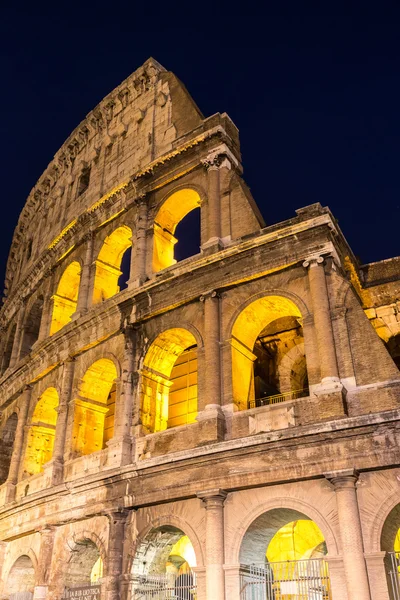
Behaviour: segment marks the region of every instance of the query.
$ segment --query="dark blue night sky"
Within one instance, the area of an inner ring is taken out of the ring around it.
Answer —
[[[12,233],[28,193],[65,139],[83,118],[112,89],[151,56],[179,76],[205,115],[226,111],[240,129],[245,178],[268,225],[293,216],[295,209],[318,201],[331,208],[354,251],[363,263],[399,255],[400,184],[399,180],[400,108],[400,3],[348,3],[344,13],[336,3],[319,3],[313,11],[310,3],[263,3],[263,12],[250,2],[242,3],[237,10],[232,2],[164,3],[67,3],[47,5],[18,3],[20,8],[2,7],[0,31],[2,87],[1,112],[2,217],[0,221],[0,276],[2,280]],[[338,12],[329,14],[328,7],[336,7]]]

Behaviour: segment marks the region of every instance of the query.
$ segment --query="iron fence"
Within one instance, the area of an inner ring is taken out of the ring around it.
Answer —
[[[279,403],[286,401],[295,400],[309,395],[309,388],[302,388],[304,389],[290,391],[285,393],[268,396],[264,396],[253,400],[248,401],[248,408],[257,408],[262,406],[266,406]]]
[[[400,600],[400,552],[394,552],[388,553],[389,565],[389,584],[391,588],[391,597],[394,600]]]
[[[197,600],[197,588],[195,574],[191,572],[177,576],[172,574],[150,575],[137,576],[133,582],[133,588],[131,598],[133,600]]]
[[[330,582],[327,562],[323,559],[308,559],[310,560],[291,561],[268,563],[261,565],[242,565],[240,572],[240,600],[331,600]]]

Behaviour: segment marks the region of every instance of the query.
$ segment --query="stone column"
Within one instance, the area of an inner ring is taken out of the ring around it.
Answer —
[[[322,382],[338,381],[338,371],[334,339],[330,311],[329,300],[324,267],[324,257],[320,257],[306,260],[302,265],[309,268],[308,274],[314,320],[320,362],[321,378]]]
[[[121,596],[120,592],[123,575],[123,554],[125,534],[125,527],[130,511],[122,510],[107,514],[109,521],[109,531],[107,557],[107,563],[105,566],[105,593],[104,600],[120,600]]]
[[[204,388],[205,394],[205,405],[206,409],[219,409],[221,404],[221,369],[220,346],[220,316],[219,297],[217,291],[211,291],[201,296],[200,301],[204,302],[204,345],[205,371],[206,375]]]
[[[92,278],[93,270],[93,261],[94,239],[94,232],[89,232],[85,237],[86,246],[84,262],[81,273],[77,304],[77,308],[74,317],[77,318],[86,312],[91,304],[91,297],[93,277]]]
[[[137,215],[135,231],[135,240],[132,240],[132,250],[130,270],[130,278],[128,282],[128,288],[131,289],[139,287],[145,281],[146,277],[147,239],[146,240],[147,231],[148,209],[146,196],[143,196],[138,199],[137,208]]]
[[[120,446],[120,464],[123,465],[132,463],[132,429],[134,402],[134,378],[135,364],[136,342],[136,329],[132,326],[128,326],[124,332],[124,356],[121,369],[121,375],[119,389],[119,393],[116,400],[114,426],[114,436],[108,444],[109,449],[116,445]]]
[[[225,600],[224,550],[224,502],[227,495],[226,491],[219,489],[214,489],[200,492],[196,494],[204,502],[206,510],[206,595],[207,599],[218,600]]]
[[[45,294],[43,305],[42,314],[39,332],[38,338],[38,342],[44,339],[49,335],[53,309],[53,300],[52,300],[54,284],[54,271],[48,281],[47,290]]]
[[[23,304],[20,309],[18,315],[15,334],[14,339],[12,351],[9,367],[11,368],[15,365],[19,358],[21,342],[21,338],[23,333],[23,322],[24,322],[26,306]]]
[[[357,471],[352,470],[345,470],[326,474],[324,475],[332,484],[335,490],[338,514],[339,526],[346,583],[349,600],[371,600],[371,597],[364,553],[362,531],[356,489],[356,484],[358,477]]]
[[[20,408],[18,416],[18,421],[14,441],[14,445],[9,470],[8,477],[6,481],[6,503],[15,499],[15,491],[22,459],[22,452],[24,444],[24,434],[26,425],[32,390],[32,386],[26,386],[23,392],[19,405]]]
[[[365,558],[367,566],[368,576],[370,584],[371,596],[373,600],[389,600],[388,584],[388,580],[390,577],[386,571],[385,561],[387,556],[385,551],[378,551],[365,554]]]
[[[49,578],[51,570],[53,547],[54,544],[55,528],[46,526],[39,530],[40,536],[40,548],[37,568],[36,570],[35,585],[33,597],[34,600],[44,600],[47,596],[49,582]]]
[[[52,480],[52,484],[56,485],[62,482],[63,478],[64,464],[64,458],[66,435],[68,416],[68,408],[72,390],[75,362],[73,358],[69,358],[64,362],[63,367],[62,384],[58,407],[57,408],[57,418],[53,451],[52,459],[53,465]]]
[[[3,541],[0,541],[0,591],[3,592],[0,597],[4,597],[6,594],[6,589],[2,586],[6,586],[5,573],[3,571],[5,559],[7,547],[7,543]]]

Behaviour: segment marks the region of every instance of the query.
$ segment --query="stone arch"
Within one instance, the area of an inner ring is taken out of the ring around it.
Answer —
[[[59,402],[59,396],[57,390],[53,387],[48,387],[39,397],[34,409],[30,424],[25,453],[24,464],[24,476],[30,476],[41,472],[45,464],[51,460],[53,452],[57,419],[57,409]]]
[[[8,418],[1,429],[0,436],[0,485],[7,480],[13,449],[14,442],[18,421],[18,416],[16,412],[13,412]]]
[[[306,361],[305,355],[304,342],[298,341],[295,340],[293,345],[283,356],[278,366],[278,371],[280,383],[280,387],[282,391],[290,391],[290,389],[307,389],[308,385]],[[296,379],[296,384],[292,383],[294,379]]]
[[[7,336],[7,340],[4,349],[1,368],[1,373],[4,373],[10,364],[16,331],[16,323],[13,323],[9,329]]]
[[[371,540],[370,551],[373,552],[377,552],[381,550],[390,551],[386,549],[390,547],[391,531],[393,532],[393,526],[388,527],[387,522],[389,518],[392,525],[398,515],[400,519],[400,512],[399,493],[397,489],[377,507],[375,514],[372,520],[367,538]],[[400,526],[400,521],[399,523],[398,529]],[[387,528],[385,531],[385,524]]]
[[[114,418],[116,398],[116,382],[118,375],[116,363],[109,358],[100,358],[92,363],[86,370],[80,381],[75,401],[74,419],[71,452],[74,457],[90,454],[105,448],[107,443],[114,436]]]
[[[21,592],[29,593],[33,595],[35,583],[35,575],[38,564],[36,557],[33,551],[30,549],[25,553],[19,555],[12,564],[5,579],[5,589],[9,595]]]
[[[64,584],[67,588],[75,586],[86,585],[97,582],[93,580],[94,571],[100,562],[100,571],[103,576],[106,575],[105,571],[107,563],[105,547],[101,539],[93,532],[87,530],[83,530],[74,533],[71,538],[67,540],[66,544],[69,555],[69,557],[65,566]]]
[[[32,301],[28,310],[27,311],[24,322],[20,353],[20,358],[22,358],[28,354],[29,354],[33,346],[38,339],[39,335],[43,312],[43,308],[44,300],[42,295],[39,295],[36,299]]]
[[[182,327],[167,329],[158,334],[148,346],[142,362],[141,375],[141,422],[146,432],[154,432],[161,431],[167,428],[194,422],[197,414],[197,339],[189,329]]]
[[[112,231],[104,240],[95,262],[96,266],[92,303],[96,304],[108,299],[116,294],[120,291],[119,279],[122,274],[121,267],[124,254],[132,245],[132,232],[131,228],[125,225],[121,225]]]
[[[73,315],[76,311],[81,277],[81,265],[79,260],[73,260],[61,273],[53,299],[53,305],[50,329],[50,335],[54,334],[71,321]]]
[[[254,508],[245,516],[237,526],[233,537],[230,551],[231,555],[230,560],[231,564],[236,564],[240,563],[243,557],[251,558],[249,555],[250,551],[249,538],[243,547],[243,542],[247,533],[253,524],[257,523],[258,518],[268,520],[264,515],[268,515],[274,511],[281,511],[280,516],[276,513],[273,515],[276,519],[275,524],[270,533],[278,531],[276,527],[279,523],[288,522],[297,518],[312,520],[320,529],[324,537],[329,556],[334,556],[338,555],[338,544],[331,526],[324,517],[317,509],[306,502],[299,499],[291,498],[277,497],[263,503]],[[266,548],[265,539],[260,537],[256,546],[256,552],[259,559],[263,562]],[[263,545],[263,557],[261,557],[262,549]],[[255,559],[251,562],[258,562]]]
[[[174,252],[174,247],[178,240],[174,235],[178,224],[192,211],[201,207],[202,199],[199,193],[194,186],[185,186],[177,188],[166,196],[159,205],[154,219],[153,232],[153,272],[157,272],[170,266],[176,263]]]
[[[287,349],[304,343],[302,323],[304,315],[298,305],[306,309],[303,302],[295,303],[292,294],[285,293],[278,295],[270,291],[253,296],[240,306],[231,321],[230,336],[232,367],[232,393],[233,401],[239,411],[269,403],[268,398],[282,394],[289,394],[288,399],[308,394],[308,386],[306,391],[294,388],[295,378],[290,378],[287,383],[291,385],[288,390],[280,383],[279,366],[289,368],[288,362],[290,356]],[[297,351],[292,353],[292,359],[296,361],[299,357]],[[289,370],[293,370],[293,362]]]

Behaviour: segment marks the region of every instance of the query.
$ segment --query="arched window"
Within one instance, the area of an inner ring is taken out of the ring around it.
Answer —
[[[151,345],[144,360],[142,376],[142,403],[141,418],[143,426],[148,432],[157,432],[169,428],[194,422],[197,415],[197,349],[196,340],[190,332],[182,328],[174,328],[161,333]]]
[[[119,280],[122,274],[121,266],[123,262],[124,255],[132,245],[132,232],[130,228],[126,226],[121,226],[106,238],[100,251],[96,263],[96,268],[93,295],[93,304],[99,303],[117,294],[120,290]]]
[[[53,452],[55,433],[57,418],[57,409],[59,401],[57,390],[50,386],[40,397],[35,408],[30,425],[25,456],[24,467],[24,472],[25,476],[33,475],[41,472],[45,464],[51,460]]]
[[[98,583],[103,574],[103,562],[100,555],[99,549],[93,541],[88,539],[82,539],[77,542],[75,547],[71,554],[70,559],[65,567],[65,577],[64,584],[67,588],[71,588],[83,586],[89,586]]]
[[[4,350],[1,372],[4,373],[7,368],[9,367],[11,359],[14,342],[16,329],[16,324],[14,324],[9,331],[7,339]]]
[[[195,191],[191,189],[183,189],[172,194],[162,205],[155,218],[154,225],[153,264],[153,271],[157,272],[176,263],[177,259],[181,260],[186,257],[199,252],[200,248],[200,220],[199,216],[201,201],[199,194]],[[179,256],[175,256],[175,246],[178,242],[178,238],[175,235],[177,231],[177,226],[182,222],[180,233],[182,238],[179,243]],[[190,216],[185,230],[183,221],[187,215],[198,208],[197,214],[194,219]]]
[[[43,298],[41,295],[33,304],[25,320],[21,347],[20,358],[22,358],[30,352],[34,343],[38,340],[43,310]]]
[[[0,434],[0,485],[6,481],[8,476],[12,453],[16,430],[18,422],[18,418],[16,413],[13,413],[7,420]]]
[[[72,261],[64,271],[59,281],[56,292],[53,297],[53,306],[52,319],[50,329],[50,335],[54,334],[71,321],[72,315],[76,312],[79,289],[81,274],[81,267],[78,261]]]
[[[301,316],[299,309],[290,299],[277,296],[268,296],[254,301],[245,308],[236,319],[232,331],[232,373],[233,401],[240,410],[273,403],[279,401],[293,399],[308,395],[308,381]]]
[[[23,598],[27,600],[33,598],[33,595],[35,583],[35,570],[31,558],[27,555],[21,555],[14,563],[10,571],[4,588],[7,592],[7,597],[15,599],[19,598]]]
[[[86,455],[105,448],[107,443],[114,436],[114,417],[116,397],[116,390],[115,381],[117,377],[117,372],[114,362],[109,359],[100,359],[91,365],[82,378],[75,404],[74,424],[72,440],[72,452],[74,456]]]

